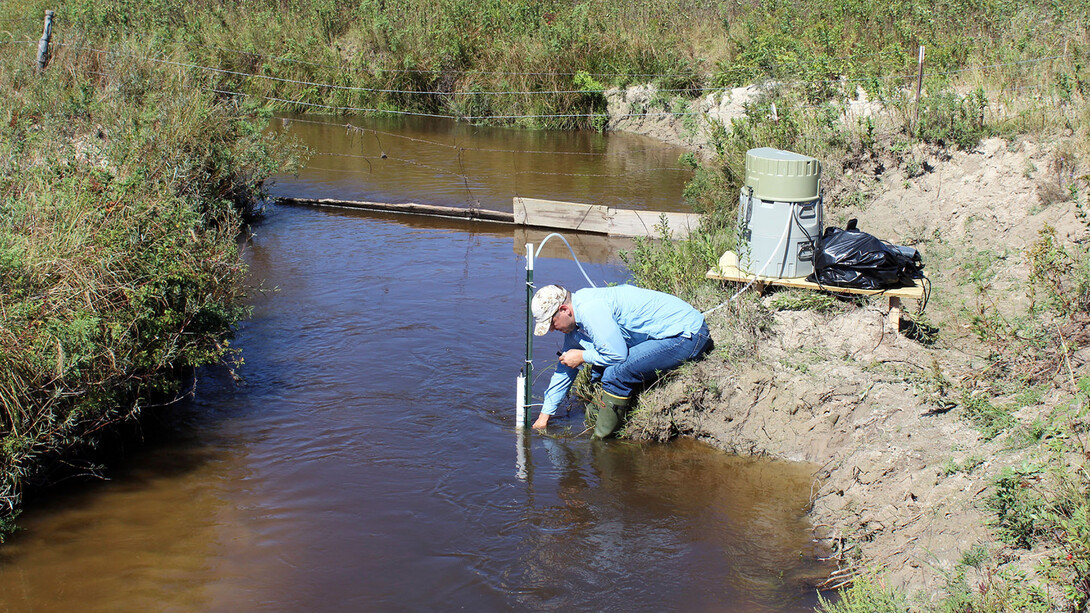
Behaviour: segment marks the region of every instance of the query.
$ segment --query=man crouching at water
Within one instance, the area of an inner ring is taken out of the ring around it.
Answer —
[[[545,393],[543,407],[533,427],[539,429],[545,428],[572,384],[580,367],[585,363],[593,366],[596,374],[600,374],[603,391],[601,400],[595,399],[598,410],[594,434],[595,438],[605,438],[613,434],[626,416],[633,390],[659,372],[669,370],[702,354],[710,345],[709,331],[702,314],[681,299],[671,295],[628,285],[577,290],[574,294],[557,285],[550,285],[537,290],[530,305],[536,321],[534,335],[541,336],[553,329],[565,334],[563,348],[557,368]]]

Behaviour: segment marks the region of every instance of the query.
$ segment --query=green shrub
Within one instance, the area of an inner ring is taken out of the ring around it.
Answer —
[[[947,594],[935,609],[945,613],[1003,613],[1017,611],[1021,613],[1047,613],[1054,610],[1047,589],[1038,583],[1030,581],[1024,572],[1007,567],[985,566],[981,565],[980,572],[970,580],[966,566],[961,564],[948,579],[945,588]]]
[[[974,394],[966,390],[962,395],[961,402],[965,418],[979,428],[985,439],[990,439],[1011,428],[1016,422],[1013,416],[1006,408],[997,406],[984,394]]]
[[[628,267],[633,280],[639,286],[676,295],[700,308],[709,306],[706,295],[701,290],[710,283],[705,276],[708,270],[717,265],[719,258],[733,246],[733,236],[725,231],[704,225],[684,240],[672,240],[667,221],[664,215],[655,228],[658,234],[657,238],[636,237],[634,249],[621,252],[621,258]]]
[[[1040,536],[1046,533],[1048,527],[1044,521],[1048,508],[1041,491],[1042,475],[1040,468],[1030,465],[1024,465],[1018,468],[1007,468],[995,479],[992,492],[987,501],[987,506],[994,514],[993,524],[1000,539],[1013,546],[1027,549],[1032,547]]]
[[[1077,244],[1065,246],[1058,241],[1055,228],[1047,226],[1041,230],[1038,240],[1026,251],[1031,270],[1031,297],[1035,299],[1035,308],[1039,311],[1042,307],[1060,318],[1069,318],[1077,314],[1090,312],[1090,250]]]
[[[1090,475],[1085,467],[1080,467],[1068,472],[1060,472],[1056,478],[1058,482],[1050,509],[1046,516],[1045,523],[1055,549],[1045,565],[1046,574],[1051,581],[1063,590],[1064,596],[1072,605],[1073,610],[1082,611],[1090,604]]]
[[[976,147],[982,138],[992,134],[985,121],[985,112],[988,106],[988,101],[983,90],[978,88],[968,95],[963,97],[951,92],[932,93],[921,99],[919,106],[919,122],[916,127],[916,136],[925,142],[946,146],[956,146],[966,150]]]
[[[805,290],[789,290],[776,293],[769,301],[769,307],[774,309],[781,310],[828,312],[839,309],[842,303],[834,296],[827,293]]]

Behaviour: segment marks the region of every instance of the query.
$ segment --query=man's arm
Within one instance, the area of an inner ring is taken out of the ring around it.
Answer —
[[[552,376],[548,387],[545,392],[542,409],[533,427],[539,429],[543,428],[547,425],[549,418],[557,413],[560,403],[566,395],[577,374],[578,370],[567,366],[562,363],[558,363],[556,370]],[[564,351],[580,347],[572,335],[565,335]]]
[[[560,402],[565,398],[578,370],[559,364],[550,380],[550,384],[545,393],[543,406],[539,415],[533,426],[539,429],[545,427],[550,417],[558,412]]]

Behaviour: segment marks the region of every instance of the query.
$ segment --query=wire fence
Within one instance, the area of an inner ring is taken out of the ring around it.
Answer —
[[[101,49],[80,43],[57,42],[55,46],[78,51],[119,56],[217,75],[264,81],[321,90],[354,93],[451,98],[474,98],[504,96],[532,97],[537,96],[593,95],[610,95],[624,92],[621,88],[532,89],[453,91],[367,87],[291,78],[176,61],[143,54]],[[609,117],[607,112],[473,114],[438,113],[364,106],[329,104],[266,94],[237,91],[219,86],[210,90],[224,95],[253,97],[298,108],[318,108],[337,113],[367,113],[426,117],[473,121],[499,120],[594,119]],[[767,80],[761,88],[825,88],[867,84],[879,82],[910,83],[919,77],[914,74],[895,74],[786,81]],[[936,72],[927,72],[925,77],[944,77],[1069,59],[1071,55],[1066,53],[1057,55]],[[654,95],[677,95],[683,98],[704,97],[717,94],[724,95],[735,88],[716,86],[701,86],[685,88],[664,88],[648,87],[645,91]],[[878,52],[803,62],[759,65],[755,67],[764,70],[787,67],[799,67],[827,62],[845,62],[857,59],[887,55],[893,52]],[[709,109],[697,110],[668,110],[627,113],[631,117],[684,117],[708,114]],[[344,68],[217,46],[196,45],[232,53],[337,69]],[[503,76],[572,76],[578,73],[547,73],[487,71],[451,71],[450,74],[483,74]],[[677,73],[592,73],[595,77],[658,78],[685,76]],[[417,73],[436,73],[440,71],[374,68],[372,72]],[[0,44],[35,44],[38,40],[14,39],[0,40]],[[795,105],[795,108],[826,108],[828,104]],[[870,101],[887,104],[897,101],[879,97]]]
[[[456,91],[413,90],[363,87],[294,79],[168,60],[132,53],[100,49],[76,43],[59,43],[57,45],[91,52],[125,56],[144,61],[170,65],[208,72],[332,90],[354,92],[434,96],[515,96],[582,94],[604,94],[621,90],[617,87],[600,88],[521,90],[490,90]],[[868,83],[878,81],[907,81],[917,79],[918,74],[895,74],[788,81],[771,81],[771,85],[778,87],[806,87]],[[936,72],[926,72],[925,76],[946,76],[1018,66],[1025,66],[1071,58],[1071,54],[1057,55]],[[728,92],[736,88],[721,86],[701,86],[685,88],[652,88],[657,93],[700,94]],[[570,76],[575,73],[542,73],[494,72],[489,74],[504,76],[534,75],[545,76]],[[661,77],[673,75],[648,75],[613,73],[603,73],[596,76],[651,77]],[[813,62],[800,62],[793,64],[783,64],[777,66],[804,66]],[[376,69],[381,72],[424,72],[419,71]],[[469,71],[453,71],[452,74],[473,74]],[[19,42],[38,42],[27,40]]]
[[[367,66],[353,67],[347,63],[335,65],[261,53],[253,50],[243,50],[215,45],[175,42],[174,45],[188,49],[193,47],[211,49],[248,57],[258,57],[280,62],[342,70],[352,70],[356,72],[373,72],[393,74],[447,74],[471,76],[562,76],[572,77],[583,74],[591,77],[616,78],[620,77],[631,78],[666,79],[691,77],[695,73],[687,72],[663,73],[602,72],[553,72],[458,70],[442,69],[404,69]],[[755,65],[751,68],[766,70],[853,61],[875,57],[889,57],[897,52],[885,50],[876,52],[821,58],[816,60]],[[700,76],[711,77],[711,73],[704,73]],[[80,38],[88,38],[84,32]]]
[[[612,97],[626,94],[621,88],[523,89],[468,91],[368,87],[278,76],[261,72],[237,70],[160,57],[170,50],[140,53],[95,47],[82,42],[88,37],[67,21],[76,28],[59,38],[75,42],[57,42],[53,45],[70,53],[127,59],[208,75],[210,82],[204,89],[230,99],[249,99],[272,103],[287,109],[319,111],[336,115],[357,114],[400,116],[475,122],[535,120],[600,120],[664,119],[706,118],[724,120],[717,98],[722,102],[735,88],[707,86],[659,89],[652,85],[636,86],[656,100],[623,114],[611,109],[560,113],[450,113],[387,108],[380,105],[334,104],[302,98],[339,92],[364,97],[395,95],[451,100],[501,96],[530,98],[584,95]],[[796,100],[777,109],[775,104],[747,105],[742,111],[768,113],[775,121],[782,113],[836,110],[840,114],[876,112],[873,106],[904,105],[907,98],[852,98],[861,86],[882,82],[908,97],[912,83],[921,83],[924,77],[938,78],[1032,66],[1072,58],[1066,53],[936,72],[924,72],[922,53],[919,74],[888,74],[803,80],[766,80],[763,85],[754,86],[758,91],[779,90],[828,90],[840,93],[821,103],[804,104]],[[571,76],[588,73],[403,69],[339,66],[218,46],[171,41],[175,53],[196,47],[248,57],[341,71],[349,82],[353,74],[401,73],[505,76]],[[289,122],[320,124],[368,133],[381,138],[450,149],[460,158],[466,152],[561,156],[606,156],[607,152],[525,150],[497,148],[469,147],[342,123],[290,117]],[[384,160],[418,166],[440,174],[457,178],[468,185],[473,180],[493,178],[487,175],[471,175],[388,154],[380,142],[381,156],[315,151],[314,156],[360,160],[368,164],[368,169],[323,169],[332,172],[369,172],[375,161]],[[901,54],[895,50],[741,68],[768,71],[817,65],[830,65]],[[256,81],[306,91],[294,96],[241,90],[240,82]],[[591,178],[618,177],[603,173],[574,173],[513,168],[508,175],[521,176],[534,175]],[[691,73],[599,73],[587,76],[631,79],[693,77]],[[0,30],[0,45],[37,45],[40,41],[32,38]],[[626,170],[625,175],[692,171],[679,166]],[[99,60],[91,74],[110,79],[109,63]],[[814,135],[800,134],[793,136],[801,142],[822,140]],[[1046,88],[1039,84],[1005,91],[1025,91]],[[646,108],[654,105],[668,107],[658,111]],[[703,78],[711,82],[714,75],[704,73]],[[236,81],[231,87],[225,87],[224,81]]]

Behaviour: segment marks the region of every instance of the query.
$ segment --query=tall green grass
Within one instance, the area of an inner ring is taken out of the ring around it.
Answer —
[[[121,53],[104,58],[91,54],[61,53],[41,74],[25,59],[4,53],[0,63],[0,211],[0,517],[11,517],[26,486],[37,483],[56,459],[93,448],[114,426],[135,416],[150,403],[169,402],[185,392],[181,376],[186,369],[234,357],[227,337],[235,323],[247,314],[243,280],[245,273],[236,244],[241,222],[261,196],[261,179],[290,161],[291,150],[263,134],[266,115],[257,108],[244,108],[196,86],[185,73],[135,60]],[[136,45],[119,40],[112,49],[137,53]]]
[[[226,5],[213,1],[36,0],[0,10],[36,38],[43,8],[58,11],[57,36],[62,44],[98,48],[117,40],[142,40],[140,55],[230,71],[216,72],[188,69],[204,86],[290,101],[275,103],[284,110],[308,112],[313,104],[479,117],[525,116],[500,122],[559,128],[594,128],[595,118],[579,116],[604,112],[604,101],[593,89],[651,83],[689,101],[700,97],[705,89],[769,82],[804,105],[817,106],[855,96],[859,90],[895,105],[912,100],[918,46],[927,47],[927,94],[965,94],[982,87],[993,107],[1008,109],[1030,124],[1055,114],[1054,97],[1086,95],[1087,3],[1017,3],[1006,0],[951,0],[943,3],[818,0],[756,0],[749,2],[650,0],[622,3],[594,0],[576,2],[513,0],[314,0],[305,3],[253,0]],[[1049,103],[1010,108],[1011,100],[1049,98]],[[253,73],[302,83],[252,78]]]

